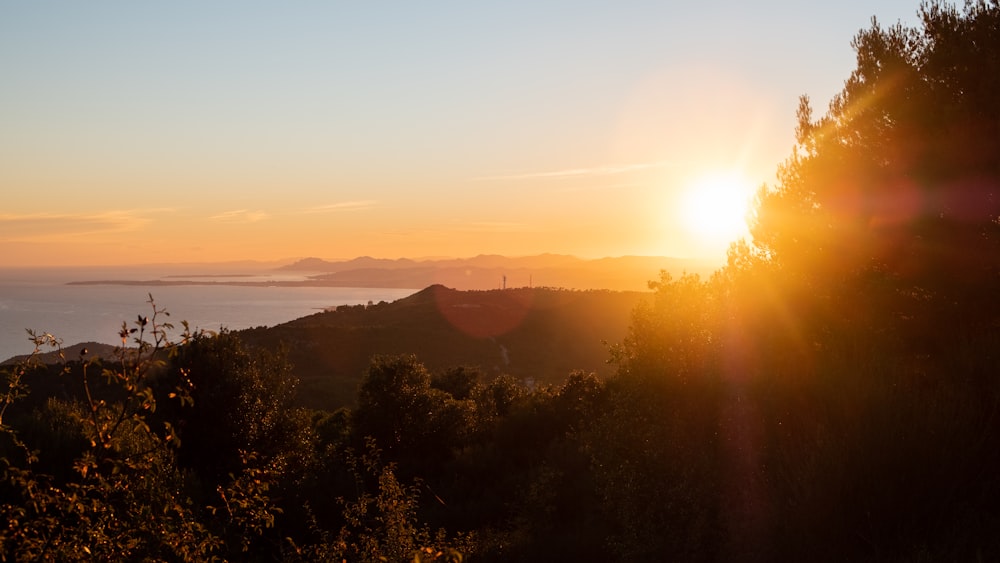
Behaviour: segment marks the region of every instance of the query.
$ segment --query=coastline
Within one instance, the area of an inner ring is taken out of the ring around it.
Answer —
[[[287,280],[261,281],[234,281],[168,280],[106,280],[76,281],[66,282],[65,285],[80,286],[110,285],[148,287],[181,286],[232,286],[255,287],[324,287],[347,288],[383,289],[411,289],[418,292],[422,287],[414,287],[405,283],[395,283],[391,280],[386,280],[375,283],[358,282],[357,280],[343,281],[325,279],[321,280],[308,279],[295,281]]]

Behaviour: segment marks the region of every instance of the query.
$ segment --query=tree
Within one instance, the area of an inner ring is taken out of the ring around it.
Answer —
[[[242,469],[246,452],[255,452],[258,464],[286,468],[291,464],[301,463],[310,449],[309,421],[293,404],[297,382],[290,374],[290,367],[281,354],[262,350],[248,350],[235,334],[225,331],[217,335],[198,335],[180,350],[169,366],[170,377],[182,373],[191,381],[193,405],[189,408],[168,410],[163,413],[178,429],[181,437],[179,461],[182,466],[194,469],[211,491],[230,474]]]
[[[1000,281],[1000,95],[1000,5],[994,0],[968,2],[962,10],[937,1],[922,6],[920,27],[896,25],[886,28],[875,21],[853,39],[858,64],[824,117],[815,120],[807,97],[799,103],[796,151],[780,170],[778,186],[761,191],[752,239],[762,255],[772,261],[792,295],[811,295],[821,299],[835,299],[847,287],[855,298],[869,296],[857,310],[865,312],[878,305],[897,315],[918,308],[948,318],[983,318],[996,314],[995,299],[983,300]],[[847,313],[828,302],[832,315]],[[960,307],[960,301],[977,303],[975,307]]]
[[[181,493],[184,478],[175,465],[176,431],[169,425],[152,419],[158,403],[148,382],[161,366],[163,355],[177,349],[166,336],[172,325],[161,320],[168,313],[156,307],[150,296],[153,317],[139,316],[133,329],[124,323],[120,333],[122,341],[115,360],[104,363],[81,352],[80,362],[64,363],[62,373],[66,378],[79,378],[82,396],[66,401],[48,401],[43,412],[53,424],[43,430],[37,419],[19,428],[4,422],[4,413],[28,395],[25,379],[48,372],[36,357],[44,346],[60,347],[60,341],[50,334],[32,335],[37,349],[27,361],[1,369],[7,380],[6,394],[0,401],[0,477],[0,516],[6,524],[0,532],[0,558],[19,560],[206,560],[217,555],[222,544],[201,519],[209,507],[197,506]],[[69,450],[40,452],[30,448],[21,436],[32,434],[32,426],[60,439],[40,444],[58,449],[83,437],[83,448],[74,443]],[[170,398],[189,404],[188,382],[183,378],[160,382],[172,389]],[[99,369],[106,386],[115,392],[97,395],[92,378]],[[267,502],[257,497],[243,506],[268,512]],[[44,468],[58,461],[71,464],[48,474]],[[39,454],[50,456],[47,465],[38,464]],[[185,329],[184,341],[192,335]]]
[[[159,414],[177,428],[180,439],[176,465],[196,476],[189,485],[196,502],[214,502],[220,505],[217,511],[224,516],[221,533],[230,545],[247,548],[246,527],[253,527],[259,536],[276,525],[276,517],[295,523],[304,519],[303,504],[310,494],[306,482],[315,470],[317,444],[309,416],[294,404],[297,381],[290,374],[290,367],[281,352],[247,348],[235,333],[224,331],[216,335],[199,334],[178,350],[165,373],[166,380],[185,376],[190,383],[192,404],[184,408],[166,408]],[[266,537],[266,545],[253,545],[257,553],[276,552],[284,536]],[[274,511],[262,511],[258,499],[273,496],[280,499]]]
[[[471,427],[472,401],[455,399],[449,392],[431,387],[432,378],[427,369],[412,355],[374,357],[359,390],[358,405],[353,417],[357,438],[371,437],[390,460],[399,461],[407,471],[414,468],[405,461],[443,459],[449,457],[452,449],[462,443]]]

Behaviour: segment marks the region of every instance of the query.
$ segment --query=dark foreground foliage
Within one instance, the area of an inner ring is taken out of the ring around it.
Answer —
[[[627,337],[611,351],[618,372],[608,379],[576,371],[558,385],[529,386],[523,380],[464,367],[431,371],[414,355],[372,357],[353,409],[307,411],[294,407],[295,382],[280,351],[252,349],[233,334],[180,334],[175,345],[160,310],[122,329],[123,346],[114,362],[75,357],[56,370],[27,362],[5,369],[8,387],[0,405],[0,454],[2,458],[0,558],[14,560],[565,561],[1000,561],[1000,315],[994,293],[1000,288],[1000,107],[1000,4],[972,2],[961,10],[937,3],[925,6],[920,29],[872,27],[857,36],[858,66],[825,117],[815,121],[803,99],[796,152],[781,170],[779,186],[761,188],[752,243],[733,246],[728,266],[710,278],[660,276],[651,301],[635,310]],[[39,335],[39,348],[56,343],[49,335]]]

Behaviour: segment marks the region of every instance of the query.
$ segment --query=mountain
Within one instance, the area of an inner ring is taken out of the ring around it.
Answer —
[[[544,254],[530,257],[507,257],[496,255],[480,255],[472,258],[423,260],[399,259],[395,260],[361,257],[346,261],[330,262],[316,258],[306,258],[278,269],[287,272],[308,272],[310,281],[319,285],[350,287],[385,287],[416,288],[439,284],[461,290],[479,290],[521,287],[541,287],[638,291],[646,289],[648,281],[657,279],[660,271],[665,270],[676,276],[685,272],[709,275],[715,266],[703,261],[651,256],[628,256],[587,260],[565,255]]]
[[[302,272],[332,272],[346,270],[374,268],[390,269],[412,267],[420,262],[405,258],[395,259],[384,259],[362,256],[350,260],[332,262],[313,257],[302,259],[290,264],[275,269],[279,271]]]
[[[608,364],[609,352],[606,343],[619,343],[626,335],[633,309],[650,294],[642,292],[580,291],[533,288],[480,291],[459,291],[435,284],[407,298],[388,303],[340,307],[269,328],[262,327],[240,331],[240,336],[249,343],[271,349],[285,348],[295,374],[300,380],[299,401],[305,407],[331,409],[352,404],[362,377],[374,354],[415,354],[432,372],[459,366],[476,367],[488,377],[505,373],[537,384],[560,383],[574,369],[610,376],[614,367]]]

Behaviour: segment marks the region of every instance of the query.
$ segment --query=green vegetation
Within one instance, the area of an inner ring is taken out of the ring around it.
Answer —
[[[523,378],[470,367],[429,367],[412,354],[373,356],[351,405],[334,411],[298,407],[287,351],[252,336],[182,333],[171,343],[161,309],[122,328],[123,345],[114,361],[79,358],[51,368],[30,360],[5,369],[8,387],[0,405],[0,456],[2,460],[0,554],[4,560],[48,560],[649,561],[907,561],[1000,560],[1000,314],[993,296],[1000,283],[1000,115],[1000,2],[924,6],[920,29],[870,27],[855,38],[859,65],[824,117],[814,121],[807,99],[800,106],[797,150],[781,170],[779,185],[760,190],[753,243],[733,245],[728,266],[709,278],[660,276],[650,300],[635,307],[627,333],[609,354],[617,371],[608,377],[577,371],[557,383],[525,384]],[[496,343],[530,291],[496,292],[510,303],[490,312],[445,307],[427,334],[442,336],[445,319],[473,342]],[[39,349],[57,343],[50,335],[39,335]]]

